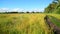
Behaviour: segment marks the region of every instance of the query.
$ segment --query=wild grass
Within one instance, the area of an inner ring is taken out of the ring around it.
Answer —
[[[46,23],[45,24],[44,17],[47,15],[43,14],[0,14],[0,34],[52,34],[50,30],[49,29],[49,28]]]
[[[57,26],[60,27],[60,15],[58,14],[52,14],[54,15],[50,15],[49,17],[52,22],[53,23]]]

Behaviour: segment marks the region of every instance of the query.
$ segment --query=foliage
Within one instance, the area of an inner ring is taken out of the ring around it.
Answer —
[[[60,14],[60,0],[55,0],[50,4],[49,5],[49,6],[45,8],[45,11],[43,12],[48,13],[55,13]]]

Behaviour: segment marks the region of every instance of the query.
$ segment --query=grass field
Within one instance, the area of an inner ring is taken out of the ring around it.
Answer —
[[[52,29],[51,31],[46,23],[45,24],[44,17],[47,15],[45,14],[0,14],[0,34],[53,34]],[[51,14],[50,15],[57,17],[59,20],[59,16],[57,14],[56,16]]]
[[[60,15],[58,14],[50,14],[49,17],[51,19],[52,23],[53,23],[57,26],[60,27]]]

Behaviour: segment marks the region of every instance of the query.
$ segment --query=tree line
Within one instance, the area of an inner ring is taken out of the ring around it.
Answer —
[[[44,13],[55,13],[60,14],[60,0],[53,0],[53,2],[51,3],[45,8]]]
[[[35,11],[29,12],[30,11],[24,12],[19,12],[15,11],[17,12],[12,11],[10,12],[0,12],[0,14],[7,14],[18,13],[22,14],[23,13],[43,13],[41,12],[33,12]]]

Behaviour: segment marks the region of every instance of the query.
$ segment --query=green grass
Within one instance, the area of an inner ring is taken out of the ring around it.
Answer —
[[[0,14],[0,34],[53,34],[51,30],[49,30],[49,28],[47,24],[45,23],[44,18],[46,15],[44,14]]]
[[[58,18],[59,16],[58,14],[58,17],[53,16],[49,16],[50,19],[52,23],[53,23],[57,26],[60,27],[60,19]]]

